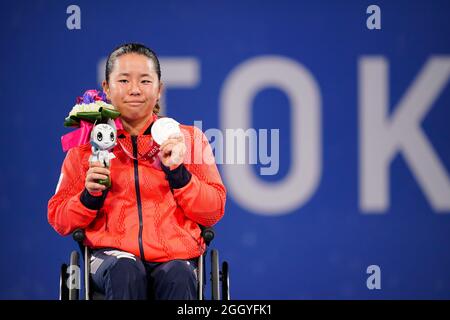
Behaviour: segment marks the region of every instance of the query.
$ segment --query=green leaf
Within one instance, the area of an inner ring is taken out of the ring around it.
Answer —
[[[100,112],[77,112],[77,117],[83,120],[85,120],[93,123],[101,121],[102,117]]]
[[[79,120],[76,119],[76,117],[73,116],[65,118],[64,122],[64,126],[67,127],[78,127],[79,125]]]
[[[107,120],[108,118],[113,120],[119,117],[120,116],[120,112],[117,111],[109,108],[105,108],[101,107],[99,110],[101,113],[103,120]]]

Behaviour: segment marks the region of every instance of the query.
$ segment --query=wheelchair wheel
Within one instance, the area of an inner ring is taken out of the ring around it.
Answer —
[[[222,286],[222,300],[230,300],[229,283],[229,266],[228,262],[224,261],[222,264],[221,278]]]
[[[72,251],[70,258],[69,272],[69,277],[70,283],[66,283],[64,284],[67,288],[67,284],[69,285],[68,292],[69,294],[68,299],[71,300],[79,300],[80,286],[81,279],[80,278],[79,255],[78,251]]]
[[[212,300],[220,300],[220,295],[219,284],[220,280],[219,269],[219,260],[218,251],[214,248],[211,252],[211,280],[212,286],[211,290],[212,296]]]
[[[59,287],[59,300],[69,300],[69,293],[68,288],[66,284],[68,278],[67,269],[68,268],[67,264],[63,263],[61,266],[60,270]]]

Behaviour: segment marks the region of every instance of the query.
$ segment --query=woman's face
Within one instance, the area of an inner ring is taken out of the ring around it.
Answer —
[[[152,60],[145,56],[140,54],[130,53],[117,57],[110,74],[109,83],[103,82],[103,88],[108,98],[111,102],[121,114],[121,117],[125,120],[132,123],[141,120],[146,121],[152,114],[154,106],[160,98],[162,85],[159,80]]]

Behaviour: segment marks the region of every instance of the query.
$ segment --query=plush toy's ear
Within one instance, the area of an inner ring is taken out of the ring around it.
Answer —
[[[109,118],[107,122],[107,124],[108,124],[113,127],[115,132],[117,133],[117,129],[116,126],[115,121],[110,118]]]

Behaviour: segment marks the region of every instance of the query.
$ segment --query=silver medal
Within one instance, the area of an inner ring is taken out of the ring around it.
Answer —
[[[160,145],[167,140],[170,135],[181,132],[180,130],[179,123],[175,120],[171,118],[165,117],[163,118],[157,119],[152,126],[151,131],[152,138],[153,138],[156,143]]]

